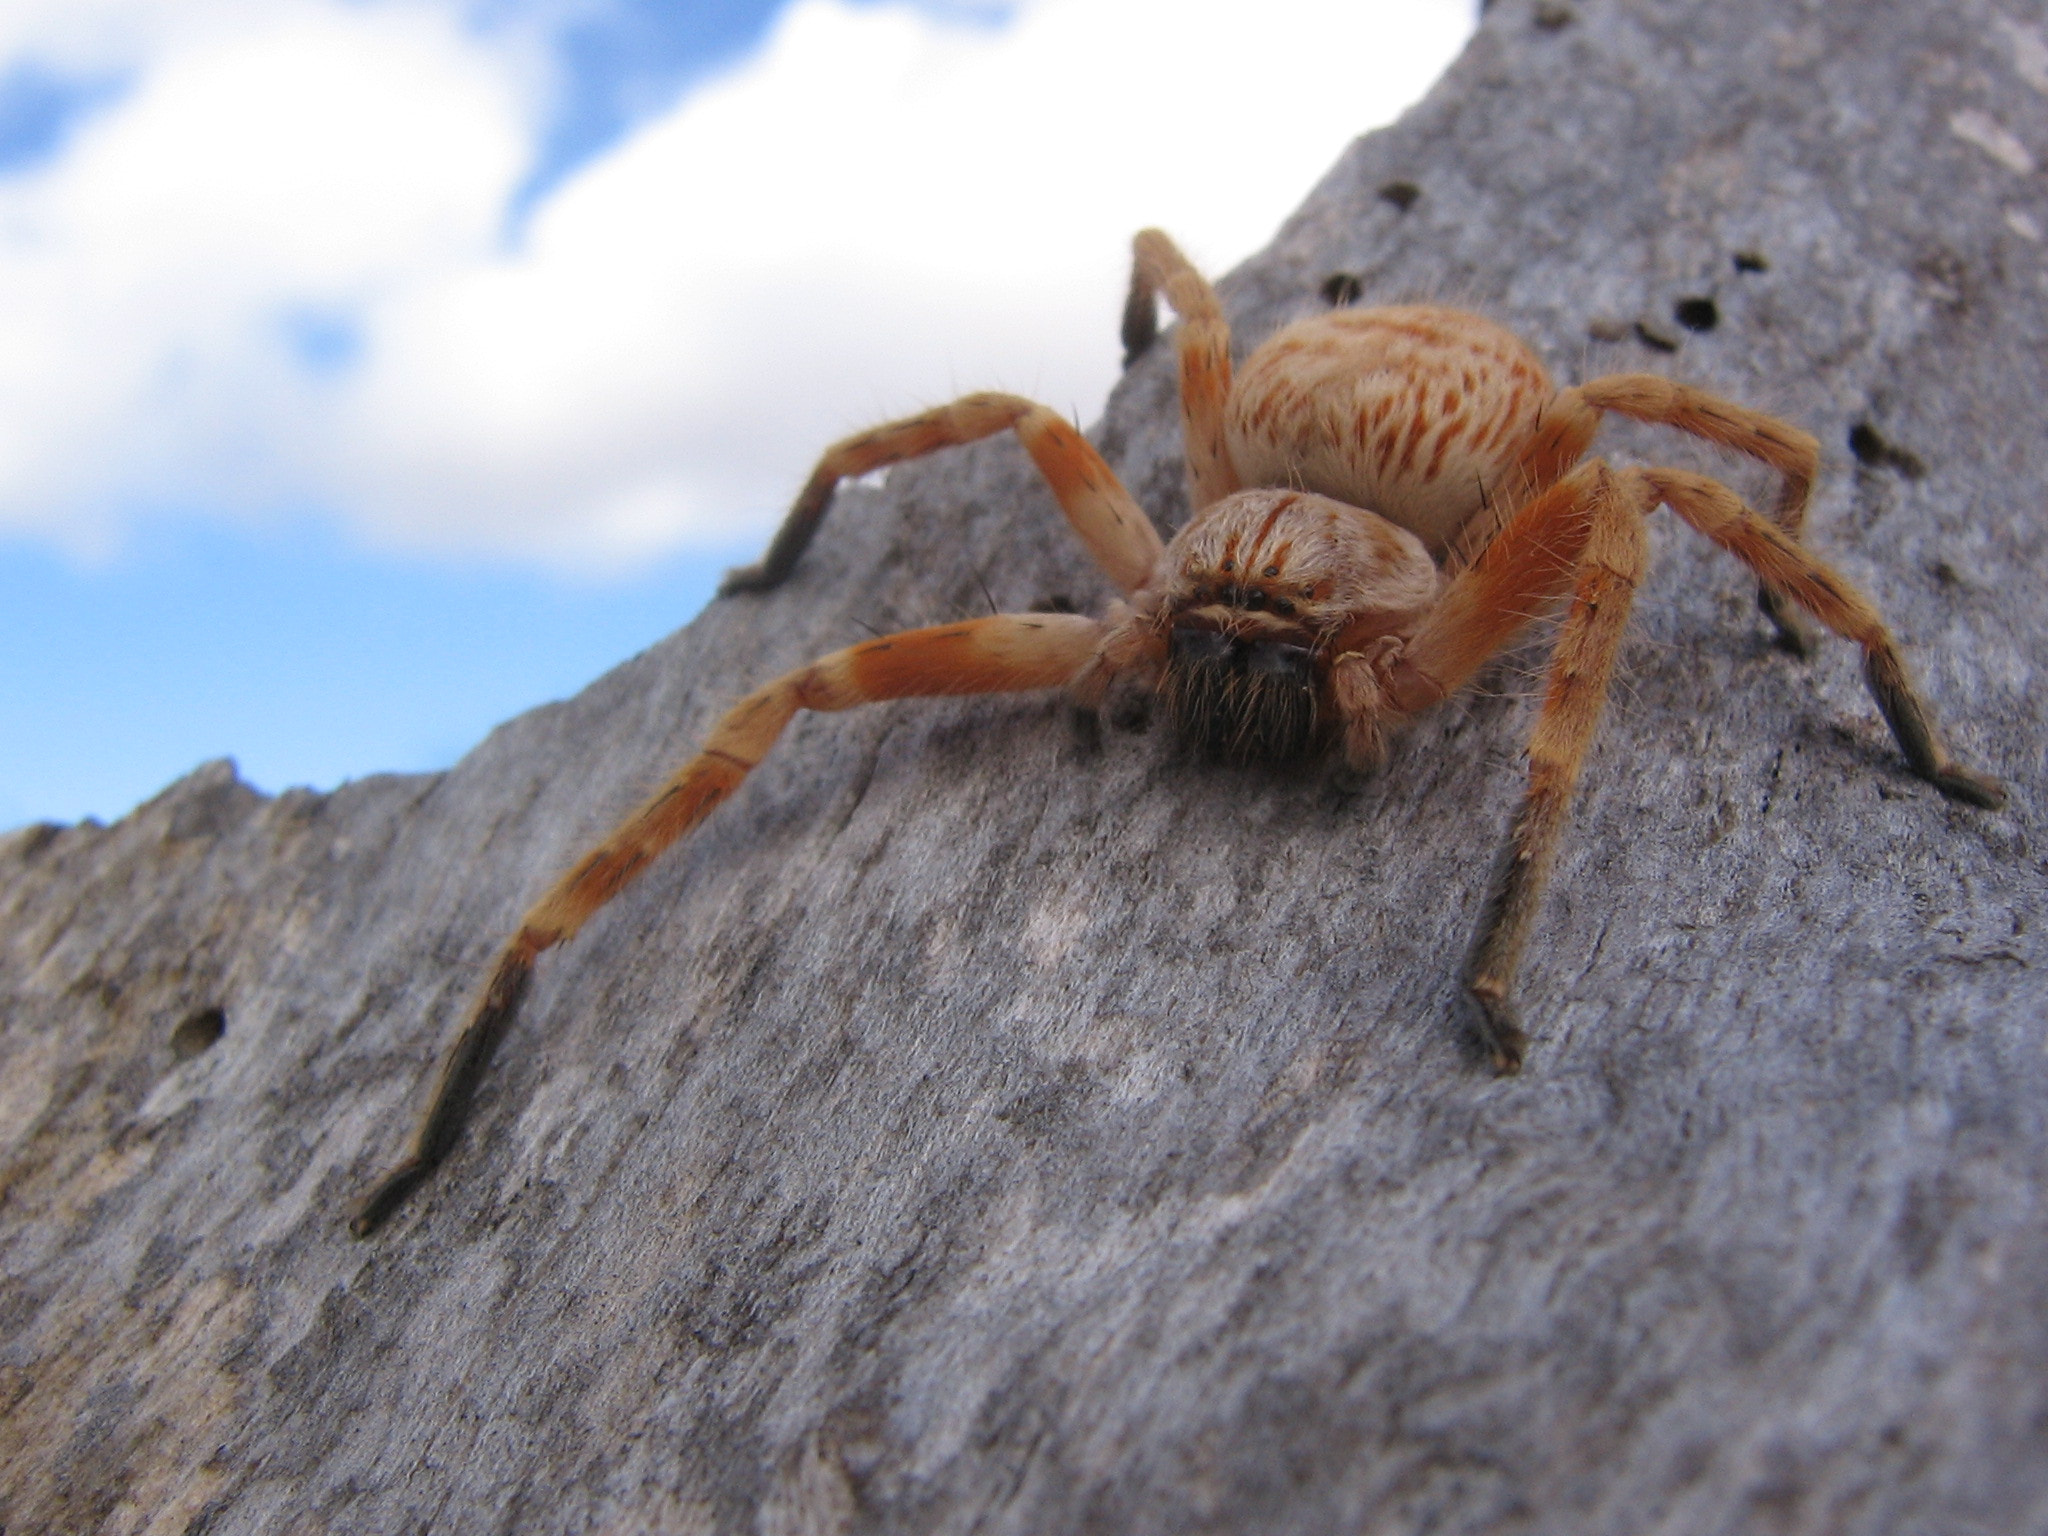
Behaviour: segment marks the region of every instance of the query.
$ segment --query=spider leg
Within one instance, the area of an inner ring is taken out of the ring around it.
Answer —
[[[1404,710],[1422,709],[1460,688],[1519,628],[1569,588],[1572,595],[1553,648],[1546,694],[1528,744],[1529,783],[1496,869],[1466,968],[1465,987],[1477,1009],[1479,1032],[1497,1071],[1519,1071],[1526,1046],[1511,988],[1564,827],[1583,759],[1603,707],[1608,683],[1645,560],[1644,516],[1656,503],[1640,475],[1590,459],[1527,504],[1472,566],[1458,576],[1390,673],[1394,702]]]
[[[1439,703],[1468,684],[1481,667],[1570,587],[1592,529],[1593,509],[1612,473],[1601,460],[1587,460],[1522,506],[1474,562],[1454,576],[1420,628],[1393,663],[1390,703],[1402,713],[1415,713]]]
[[[1199,511],[1243,487],[1224,440],[1224,417],[1232,380],[1229,327],[1214,289],[1162,231],[1147,228],[1134,238],[1134,262],[1122,329],[1126,367],[1147,349],[1157,332],[1156,299],[1162,292],[1181,323],[1177,335],[1182,413],[1193,511]]]
[[[1579,393],[1591,406],[1647,422],[1667,425],[1765,463],[1782,477],[1780,493],[1770,512],[1771,519],[1795,541],[1802,540],[1807,508],[1818,471],[1819,445],[1812,436],[1789,424],[1684,384],[1652,374],[1615,374],[1580,385]],[[1816,643],[1781,595],[1765,583],[1758,589],[1758,605],[1777,631],[1782,645],[1799,656],[1811,656]]]
[[[1570,583],[1574,591],[1555,643],[1545,699],[1529,743],[1530,783],[1497,867],[1466,971],[1466,986],[1479,1011],[1481,1033],[1498,1070],[1518,1071],[1526,1045],[1511,989],[1605,694],[1644,559],[1642,520],[1660,501],[1751,569],[1769,589],[1864,648],[1866,682],[1914,771],[1952,798],[1992,809],[2004,802],[2000,783],[1954,762],[1941,743],[1928,707],[1912,684],[1897,645],[1869,600],[1844,578],[1807,552],[1786,529],[1748,508],[1731,490],[1708,477],[1670,469],[1612,471],[1593,459],[1527,505],[1471,568],[1459,576],[1390,671],[1392,701],[1403,710],[1423,709],[1461,687],[1530,615]]]
[[[1068,683],[1090,663],[1105,627],[1087,616],[1018,613],[899,633],[841,650],[776,679],[741,699],[713,728],[703,748],[603,842],[578,861],[526,914],[517,933],[501,952],[470,1014],[442,1053],[424,1112],[396,1165],[369,1191],[349,1220],[358,1237],[372,1232],[444,1158],[461,1129],[474,1088],[525,991],[539,953],[571,937],[669,846],[702,822],[757,767],[799,709],[831,711],[902,697],[978,694],[1055,687]]]
[[[759,563],[727,572],[718,595],[769,590],[784,581],[813,537],[840,481],[954,446],[967,444],[1013,428],[1047,481],[1073,529],[1100,567],[1128,594],[1148,578],[1163,546],[1149,519],[1091,444],[1067,421],[1042,405],[1006,393],[977,393],[914,416],[877,426],[843,439],[826,450]]]
[[[1670,468],[1642,472],[1653,492],[1691,526],[1744,562],[1772,592],[1804,609],[1830,629],[1862,647],[1867,686],[1914,773],[1954,799],[1992,810],[2004,804],[2005,792],[1999,781],[1955,763],[1942,743],[1927,704],[1913,684],[1898,645],[1870,600],[1845,578],[1805,550],[1791,532],[1752,511],[1731,490],[1708,477]]]
[[[1579,393],[1591,406],[1649,423],[1667,425],[1762,462],[1779,473],[1783,482],[1779,497],[1770,518],[1796,541],[1803,536],[1804,520],[1819,465],[1819,445],[1811,435],[1790,424],[1685,384],[1653,374],[1614,374],[1595,379],[1579,387]]]

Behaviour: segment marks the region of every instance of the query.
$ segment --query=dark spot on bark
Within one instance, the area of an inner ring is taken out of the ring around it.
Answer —
[[[1713,298],[1701,296],[1682,298],[1676,304],[1673,311],[1674,317],[1686,329],[1697,332],[1710,332],[1716,328],[1719,318],[1717,306]]]
[[[1059,1134],[1080,1112],[1095,1086],[1082,1068],[1070,1063],[1055,1077],[1042,1081],[1014,1097],[996,1112],[996,1118],[1027,1142],[1039,1142]]]
[[[1909,1276],[1916,1281],[1923,1279],[1939,1260],[1948,1234],[1965,1202],[1945,1179],[1915,1178],[1909,1185],[1894,1227],[1894,1236]]]
[[[1735,252],[1731,260],[1736,271],[1744,273],[1761,273],[1769,270],[1769,263],[1763,254],[1754,250]]]
[[[1421,196],[1421,189],[1416,183],[1406,180],[1396,180],[1383,184],[1378,190],[1378,196],[1402,212],[1408,211]]]
[[[173,1057],[180,1062],[192,1059],[211,1049],[224,1035],[226,1028],[225,1011],[218,1006],[209,1006],[188,1014],[170,1033],[169,1044]]]
[[[1067,711],[1072,744],[1082,755],[1091,757],[1099,753],[1101,748],[1101,715],[1096,709],[1076,704]]]
[[[1859,463],[1867,467],[1888,469],[1909,480],[1919,480],[1927,475],[1927,466],[1919,456],[1890,442],[1867,420],[1855,423],[1848,434],[1848,446]]]
[[[1570,6],[1551,0],[1543,0],[1534,7],[1533,20],[1539,30],[1553,32],[1561,30],[1572,23],[1576,15]]]
[[[1079,611],[1073,599],[1066,594],[1056,593],[1040,597],[1030,605],[1028,611],[1035,613],[1073,614]]]
[[[1953,314],[1961,314],[1970,308],[1974,295],[1975,285],[1967,262],[1956,252],[1945,249],[1938,249],[1915,261],[1912,269],[1931,299],[1943,309]]]

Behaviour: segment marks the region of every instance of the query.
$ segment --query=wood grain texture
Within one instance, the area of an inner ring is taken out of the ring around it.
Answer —
[[[26,828],[0,846],[0,1526],[38,1532],[501,1531],[2007,1533],[2048,1528],[2048,1092],[2042,843],[2048,496],[2048,188],[1951,126],[1993,119],[2048,163],[2040,5],[1584,0],[1561,27],[1501,0],[1445,83],[1398,125],[1355,144],[1268,251],[1220,285],[1242,354],[1351,273],[1367,299],[1472,303],[1519,331],[1563,382],[1648,367],[1785,416],[1824,444],[1810,540],[1873,595],[1909,650],[1959,754],[2009,780],[2007,812],[1962,810],[1904,771],[1841,643],[1802,663],[1775,649],[1733,562],[1661,515],[1621,671],[1524,976],[1533,1051],[1519,1080],[1486,1071],[1455,1014],[1454,977],[1519,781],[1537,651],[1407,737],[1366,792],[1185,762],[1155,736],[1116,733],[1083,758],[1052,699],[913,702],[801,721],[734,800],[541,969],[451,1163],[376,1241],[350,1241],[343,1210],[398,1146],[438,1045],[524,906],[684,757],[742,692],[861,633],[1067,597],[1106,600],[1016,443],[983,443],[848,494],[782,592],[732,598],[578,696],[507,723],[450,772],[263,798],[213,764],[112,827]],[[1170,347],[1153,346],[1123,382],[1095,439],[1165,528],[1185,509]],[[1709,462],[1667,433],[1619,423],[1602,444],[1684,466]],[[1674,318],[1710,298],[1712,330]]]

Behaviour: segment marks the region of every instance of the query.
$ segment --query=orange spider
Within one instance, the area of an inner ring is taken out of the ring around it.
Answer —
[[[1123,337],[1133,358],[1153,340],[1160,292],[1178,316],[1180,387],[1194,515],[1168,544],[1081,433],[1044,407],[1011,395],[982,394],[850,437],[826,452],[760,565],[730,573],[721,593],[767,590],[784,580],[808,543],[840,480],[1014,428],[1081,541],[1126,597],[1105,617],[1019,613],[908,631],[842,649],[750,692],[715,725],[703,750],[532,907],[443,1056],[427,1108],[402,1160],[365,1198],[350,1225],[369,1233],[446,1154],[472,1086],[542,951],[570,937],[658,855],[733,793],[800,709],[837,710],[888,699],[1065,687],[1092,707],[1119,676],[1154,685],[1183,735],[1208,752],[1239,761],[1299,759],[1337,745],[1352,770],[1376,767],[1389,729],[1456,694],[1535,615],[1568,597],[1529,749],[1529,780],[1464,973],[1483,1040],[1498,1071],[1518,1071],[1527,1045],[1511,990],[1645,562],[1644,518],[1660,504],[1739,559],[1761,579],[1760,604],[1792,646],[1806,646],[1788,603],[1864,649],[1866,682],[1913,771],[1953,798],[1989,808],[2004,802],[2000,785],[1948,756],[1890,634],[1869,600],[1799,543],[1819,456],[1815,439],[1790,425],[1656,375],[1614,375],[1560,391],[1520,339],[1479,315],[1430,305],[1338,310],[1289,326],[1255,351],[1233,382],[1227,326],[1214,291],[1160,231],[1139,234]],[[1702,474],[1584,460],[1605,411],[1671,426],[1760,461],[1782,476],[1783,492],[1769,518]]]

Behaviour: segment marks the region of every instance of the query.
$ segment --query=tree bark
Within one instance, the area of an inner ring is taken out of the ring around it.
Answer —
[[[1522,979],[1534,1047],[1520,1079],[1495,1078],[1465,1034],[1454,978],[1516,797],[1541,640],[1403,738],[1385,775],[1347,801],[1322,779],[1207,767],[1148,733],[1081,750],[1051,697],[911,703],[801,721],[742,793],[541,968],[450,1162],[374,1240],[351,1241],[344,1212],[405,1136],[438,1047],[527,902],[664,775],[745,688],[874,628],[1106,594],[1011,441],[951,452],[844,495],[785,589],[726,601],[579,695],[507,723],[451,771],[265,798],[210,764],[114,826],[30,827],[0,842],[0,1521],[6,1532],[523,1531],[2010,1532],[2048,1528],[2048,1103],[2040,852],[2048,370],[2048,29],[2038,5],[1908,0],[1500,0],[1447,80],[1400,124],[1356,143],[1267,251],[1221,285],[1240,351],[1355,282],[1368,301],[1447,298],[1508,321],[1568,380],[1652,368],[1789,417],[1826,445],[1809,540],[1872,593],[1906,644],[1961,758],[2008,780],[2005,812],[1961,809],[1906,773],[1839,642],[1804,663],[1773,647],[1743,572],[1664,516],[1613,700]],[[1154,346],[1119,386],[1096,440],[1165,528],[1185,512],[1169,348]],[[1609,428],[1602,452],[1735,473],[1667,431]],[[1273,109],[1274,82],[1244,82],[1236,110]]]

